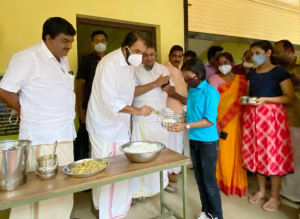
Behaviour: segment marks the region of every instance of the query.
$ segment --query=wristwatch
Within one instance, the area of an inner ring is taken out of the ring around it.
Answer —
[[[186,129],[190,130],[189,129],[191,128],[189,123],[187,123],[186,127],[185,125]]]

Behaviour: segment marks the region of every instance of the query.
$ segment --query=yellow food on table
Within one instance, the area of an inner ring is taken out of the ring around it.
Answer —
[[[107,161],[104,160],[100,162],[95,160],[90,160],[88,161],[84,161],[72,169],[71,173],[74,174],[81,174],[92,173],[104,168],[107,164]]]

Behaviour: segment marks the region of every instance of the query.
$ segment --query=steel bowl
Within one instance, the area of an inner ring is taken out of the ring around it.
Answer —
[[[56,154],[54,158],[53,159],[52,155],[46,155],[38,157],[36,161],[37,163],[37,167],[50,168],[54,167],[57,163],[57,156]]]
[[[153,141],[133,141],[135,142],[130,142],[119,147],[119,150],[123,152],[128,159],[132,162],[139,163],[143,163],[152,161],[156,159],[159,155],[161,151],[165,148],[166,148],[165,144],[159,142]],[[129,147],[133,145],[138,144],[142,146],[143,143],[157,144],[161,146],[161,147],[159,150],[151,152],[138,153],[128,152],[124,151],[124,148]]]
[[[239,103],[242,105],[255,104],[257,99],[257,97],[242,96],[241,96],[239,100]]]
[[[77,161],[71,163],[67,165],[63,168],[63,172],[67,174],[68,176],[76,178],[84,178],[94,176],[99,174],[104,171],[109,164],[108,160],[104,159],[96,158],[90,158],[88,159],[84,159]],[[97,171],[91,173],[77,174],[72,174],[72,169],[84,161],[88,161],[91,160],[95,160],[101,162],[104,160],[108,162],[104,168]]]
[[[43,167],[43,166],[41,167],[37,166],[36,169],[36,173],[38,173],[40,175],[45,175],[50,174],[55,171],[56,168],[57,170],[59,165],[58,162],[55,162],[53,165],[55,166],[51,166]]]
[[[58,165],[56,165],[56,167],[52,169],[51,168],[51,172],[47,172],[46,174],[41,174],[38,170],[37,168],[36,171],[35,171],[38,176],[42,179],[45,180],[49,180],[55,178],[56,174],[57,176],[58,170]]]

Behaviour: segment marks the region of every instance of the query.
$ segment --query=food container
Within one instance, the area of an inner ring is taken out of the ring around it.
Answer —
[[[27,163],[28,157],[31,141],[25,140],[5,140],[0,142],[0,191],[8,191],[13,190],[26,183],[27,181]]]
[[[181,121],[177,118],[163,118],[161,122],[162,128],[166,129],[168,131],[173,131],[173,125],[178,123]]]
[[[58,169],[59,165],[57,160],[57,156],[55,154],[55,157],[52,157],[52,155],[45,155],[40,157],[39,157],[36,162],[37,164],[36,169],[35,171],[38,176],[44,180],[54,179],[58,172]]]
[[[242,105],[255,104],[257,99],[257,97],[242,96],[241,96],[239,100],[239,103]]]
[[[63,172],[67,174],[68,176],[76,178],[84,178],[94,176],[98,174],[99,174],[104,171],[109,164],[108,160],[104,159],[96,158],[90,158],[88,159],[84,159],[77,161],[71,163],[67,165],[63,168]],[[84,161],[89,161],[91,160],[95,160],[100,162],[104,161],[103,160],[107,162],[105,167],[99,170],[92,173],[74,174],[71,173],[73,168],[80,164]]]
[[[138,163],[142,163],[149,162],[154,160],[158,157],[160,153],[166,146],[162,143],[154,141],[137,141],[133,142],[130,142],[119,147],[119,150],[123,152],[128,159],[132,162]],[[133,145],[140,145],[142,148],[144,143],[149,144],[154,144],[159,145],[160,149],[155,151],[149,152],[137,153],[124,151],[124,148],[129,147]]]
[[[49,169],[45,172],[48,172],[45,174],[40,174],[38,170],[36,168],[36,171],[35,171],[38,176],[42,179],[45,180],[49,180],[55,178],[58,172],[58,164],[55,168]]]

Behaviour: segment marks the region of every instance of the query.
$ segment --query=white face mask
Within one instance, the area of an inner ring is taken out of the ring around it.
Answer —
[[[242,64],[244,68],[252,68],[254,64],[249,62],[244,61]]]
[[[142,55],[140,54],[132,54],[128,46],[127,45],[128,50],[130,53],[129,58],[128,56],[128,61],[132,66],[137,67],[142,63]]]
[[[95,45],[95,49],[96,51],[101,53],[105,51],[106,49],[106,45],[102,43],[99,43]]]
[[[218,67],[219,71],[223,74],[225,75],[231,71],[232,67],[231,65],[227,64],[228,65],[223,65]]]

